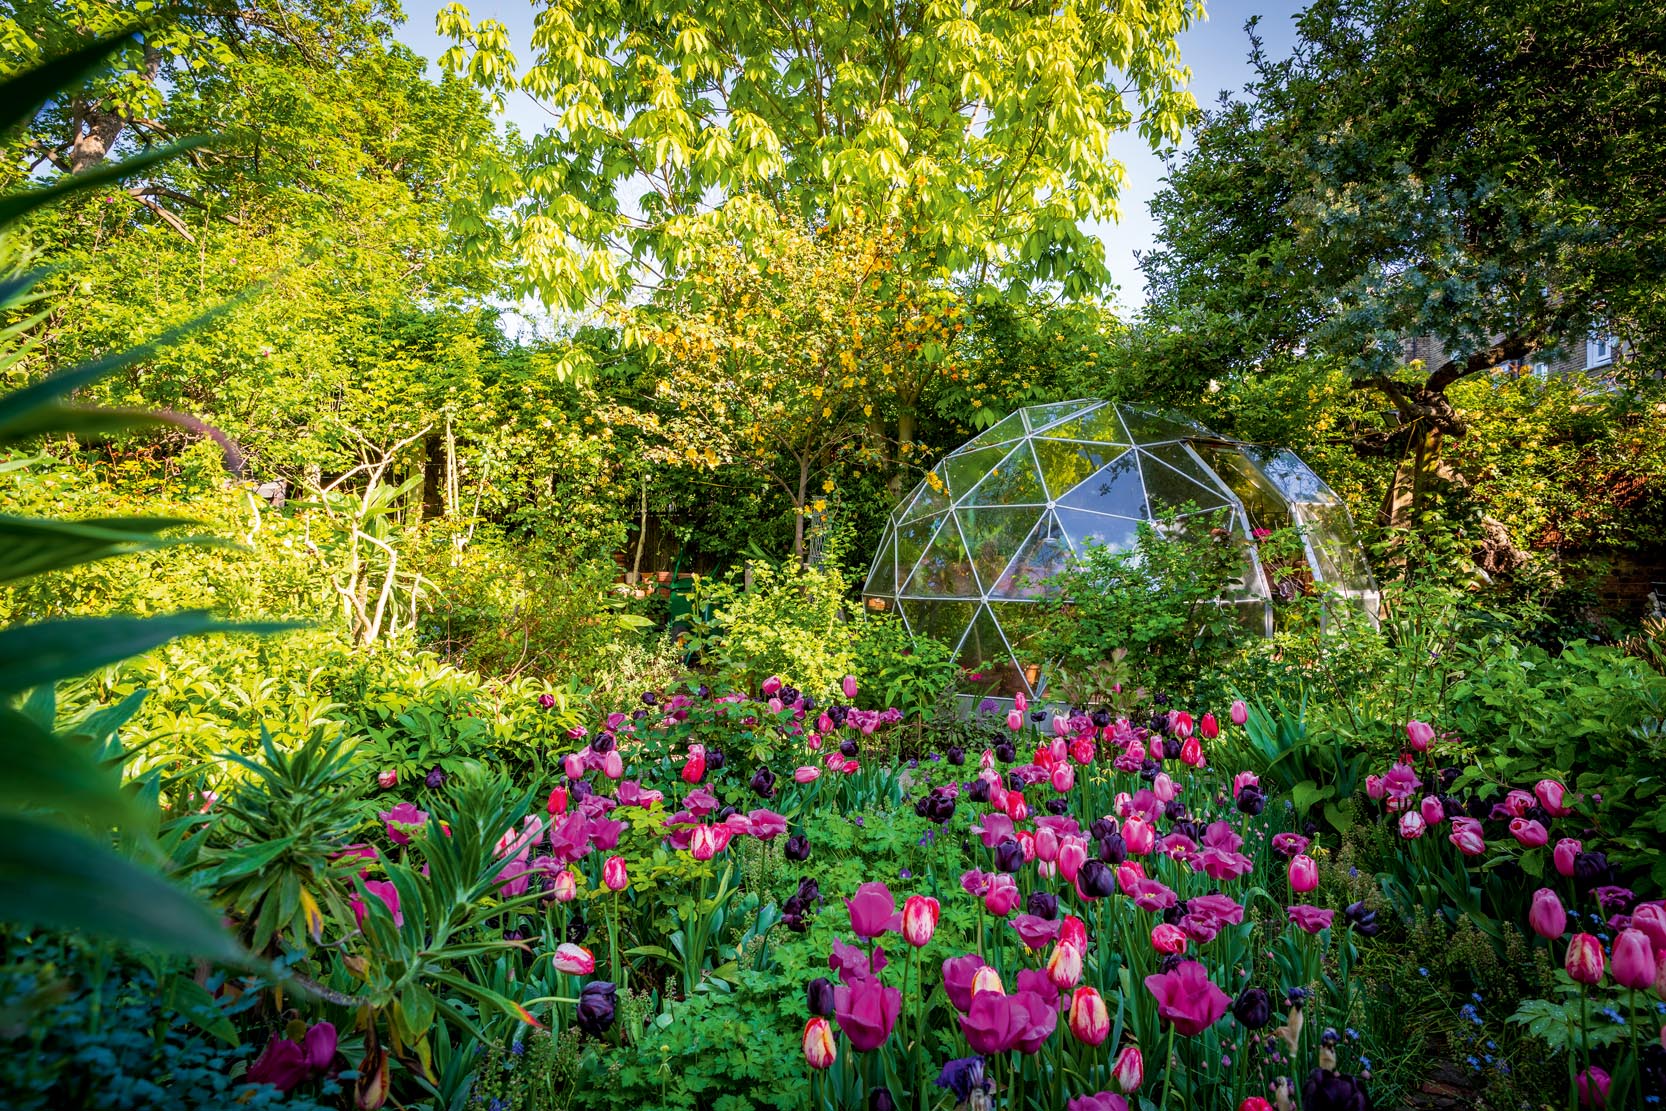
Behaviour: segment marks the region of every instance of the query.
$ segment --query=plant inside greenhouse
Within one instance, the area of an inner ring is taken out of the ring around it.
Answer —
[[[0,1095],[4,1111],[764,1111],[1645,1111],[1666,1096],[1666,347],[1666,166],[1666,11],[1656,4],[1377,0],[905,5],[408,0],[17,0],[0,6]]]

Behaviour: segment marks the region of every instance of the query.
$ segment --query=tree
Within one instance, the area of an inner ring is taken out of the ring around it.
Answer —
[[[640,5],[551,0],[535,16],[533,64],[520,71],[505,28],[495,20],[473,23],[460,4],[439,13],[439,30],[457,42],[441,61],[500,96],[519,90],[541,101],[557,122],[528,143],[520,164],[498,163],[488,170],[493,202],[509,207],[511,241],[524,260],[526,281],[549,301],[579,307],[645,277],[659,281],[688,267],[690,231],[726,198],[753,193],[806,226],[895,225],[911,255],[935,268],[1024,287],[1057,282],[1070,294],[1092,292],[1107,281],[1101,246],[1080,224],[1112,215],[1124,170],[1107,155],[1109,137],[1133,124],[1152,142],[1175,139],[1194,106],[1173,40],[1202,12],[1197,0],[1162,0],[1136,5],[1014,3],[974,6],[943,2],[826,7],[804,2],[654,0]]]
[[[1659,141],[1666,104],[1666,16],[1655,9],[1606,0],[1575,4],[1536,0],[1453,5],[1434,0],[1319,0],[1300,17],[1294,56],[1276,64],[1254,49],[1257,78],[1245,102],[1226,101],[1198,127],[1196,148],[1179,161],[1153,208],[1161,224],[1160,246],[1143,261],[1153,297],[1142,329],[1154,356],[1194,386],[1328,362],[1345,368],[1355,387],[1380,393],[1397,414],[1394,426],[1360,436],[1359,448],[1400,458],[1380,515],[1384,525],[1407,527],[1452,473],[1442,457],[1442,441],[1468,431],[1446,393],[1457,381],[1597,331],[1618,333],[1634,346],[1638,370],[1660,365],[1666,262],[1666,193],[1658,187],[1666,149]],[[1432,336],[1450,356],[1431,366],[1406,359],[1406,340]]]

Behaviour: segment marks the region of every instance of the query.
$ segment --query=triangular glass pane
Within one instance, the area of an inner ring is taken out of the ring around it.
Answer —
[[[1124,407],[1121,412],[1126,428],[1137,445],[1189,438],[1203,434],[1205,430],[1167,415]]]
[[[997,696],[1011,694],[1027,689],[992,613],[986,606],[979,608],[960,646],[958,661],[967,674],[966,678],[981,694]]]
[[[938,528],[946,518],[946,514],[903,522],[897,526],[895,532],[897,567],[897,577],[899,585],[907,583],[916,565],[935,535]]]
[[[988,604],[1021,671],[1027,672],[1033,667],[1039,671],[1045,662],[1040,656],[1038,647],[1045,607],[1033,602],[999,601]]]
[[[938,467],[946,483],[950,497],[958,501],[982,480],[1014,449],[1009,446],[979,448],[970,452],[948,456]]]
[[[1053,514],[1047,514],[1037,525],[996,583],[991,595],[1010,598],[1030,598],[1045,594],[1047,581],[1067,567],[1074,554],[1069,541]]]
[[[1242,503],[1249,516],[1249,528],[1275,530],[1289,526],[1291,522],[1289,507],[1282,494],[1244,451],[1231,444],[1198,443],[1193,445],[1217,477],[1229,487]]]
[[[1288,450],[1251,450],[1252,456],[1272,483],[1278,487],[1288,501],[1298,503],[1339,504],[1341,499],[1301,460]]]
[[[916,597],[979,598],[981,593],[970,559],[957,526],[950,520],[944,523],[904,585],[902,593]]]
[[[1095,402],[1087,400],[1075,400],[1064,402],[1030,406],[1020,410],[1031,431],[1039,431],[1063,419],[1079,412]]]
[[[1019,412],[1014,412],[970,439],[952,454],[960,454],[980,447],[1001,444],[1018,438],[1024,435],[1027,429]]]
[[[1158,459],[1149,450],[1141,449],[1141,464],[1150,515],[1154,517],[1218,508],[1229,504],[1225,496],[1217,487],[1203,485]]]
[[[946,492],[946,485],[942,476],[943,465],[939,464],[918,487],[908,508],[898,519],[904,521],[911,520],[941,512],[949,508],[951,501]]]
[[[897,585],[895,535],[887,535],[875,558],[863,589],[863,594],[876,595],[895,595]]]
[[[1046,514],[1046,509],[1032,506],[963,506],[954,511],[983,591],[991,589],[1040,517]]]
[[[1135,547],[1140,521],[1130,518],[1105,515],[1060,507],[1054,511],[1077,555],[1085,554],[1091,547],[1103,547],[1115,551],[1130,551]]]
[[[978,505],[1043,504],[1048,500],[1036,469],[1034,457],[1027,441],[1020,441],[1011,451],[966,498],[965,502]]]
[[[1056,499],[1057,506],[1113,514],[1126,517],[1143,517],[1147,515],[1145,493],[1135,452],[1127,451],[1064,495]]]
[[[1038,438],[1031,441],[1030,445],[1035,454],[1047,493],[1053,500],[1060,498],[1114,459],[1123,450],[1118,446]]]
[[[1039,435],[1045,439],[1067,439],[1114,444],[1128,444],[1128,436],[1117,415],[1117,406],[1107,403],[1054,424]]]
[[[929,601],[911,598],[904,600],[909,627],[914,636],[930,636],[946,643],[952,650],[959,644],[979,605],[974,601],[942,600]]]
[[[1219,502],[1228,503],[1232,500],[1230,491],[1225,485],[1190,448],[1185,442],[1142,448],[1147,454],[1160,460],[1173,469],[1210,491]]]

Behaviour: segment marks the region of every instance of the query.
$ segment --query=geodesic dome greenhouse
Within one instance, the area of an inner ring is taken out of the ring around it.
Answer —
[[[1134,548],[1139,524],[1181,514],[1177,523],[1200,519],[1229,529],[1243,541],[1243,572],[1214,603],[1230,607],[1248,629],[1270,636],[1275,600],[1323,583],[1375,616],[1380,596],[1343,501],[1293,453],[1224,439],[1186,418],[1092,399],[1021,408],[948,455],[893,510],[863,590],[869,609],[899,614],[911,633],[931,635],[956,646],[960,665],[978,673],[989,695],[1042,694],[1047,662],[1035,656],[1033,620],[1051,577],[1096,544],[1118,551]],[[1258,534],[1294,525],[1303,531],[1306,567],[1264,567],[1256,545]]]

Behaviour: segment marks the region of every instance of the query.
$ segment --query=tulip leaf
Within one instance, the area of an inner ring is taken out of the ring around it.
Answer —
[[[118,939],[163,952],[199,956],[230,964],[247,965],[249,956],[221,926],[217,912],[161,876],[115,853],[109,846],[57,826],[11,814],[0,814],[0,917],[22,924],[78,931]]]
[[[208,990],[191,978],[177,973],[169,981],[164,997],[164,1006],[176,1012],[204,1031],[235,1047],[241,1043],[236,1028],[220,1007],[217,1000]]]
[[[203,611],[190,611],[158,617],[117,616],[67,619],[18,627],[0,632],[0,694],[15,694],[43,684],[79,675],[141,653],[181,636],[209,633],[268,633],[297,627],[286,623],[226,623]]]
[[[131,30],[91,42],[50,59],[35,67],[0,82],[0,134],[10,132],[35,115],[36,110],[49,99],[78,85],[116,51],[136,42],[135,32]]]
[[[180,518],[130,518],[72,521],[24,518],[0,515],[0,583],[104,559],[182,544],[230,544],[217,537],[162,537],[155,535],[165,530],[196,523]]]
[[[22,712],[8,707],[0,707],[0,763],[7,771],[0,779],[0,804],[12,808],[49,808],[102,823],[127,825],[142,822],[122,788],[118,776],[102,766],[89,745],[58,738]]]

